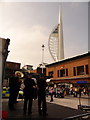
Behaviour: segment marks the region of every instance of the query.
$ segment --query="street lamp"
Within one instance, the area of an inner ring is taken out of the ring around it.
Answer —
[[[42,47],[42,72],[43,74],[44,62],[44,50],[45,46],[43,44]]]

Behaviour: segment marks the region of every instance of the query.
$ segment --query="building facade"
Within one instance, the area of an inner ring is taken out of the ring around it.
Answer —
[[[13,62],[7,61],[6,63],[5,76],[6,79],[10,78],[14,72],[15,73],[16,71],[20,71],[20,69],[21,63]]]
[[[9,51],[8,52],[8,47],[10,43],[10,39],[6,38],[8,39],[0,38],[0,80],[3,81],[5,74],[4,75],[5,71],[5,65],[6,61]]]
[[[8,61],[6,61],[5,68],[5,76],[2,84],[4,88],[5,87],[8,87],[9,81],[9,79],[13,74],[14,73],[17,71],[21,71],[20,70],[21,63],[12,62]]]
[[[51,82],[58,83],[62,83],[77,84],[85,84],[90,83],[90,52],[86,53],[82,55],[76,56],[71,58],[65,59],[61,61],[46,65],[46,74],[47,76],[51,76]]]

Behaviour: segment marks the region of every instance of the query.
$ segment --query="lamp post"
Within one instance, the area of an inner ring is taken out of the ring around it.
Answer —
[[[45,46],[43,44],[42,47],[42,73],[43,73],[44,61],[44,50]]]

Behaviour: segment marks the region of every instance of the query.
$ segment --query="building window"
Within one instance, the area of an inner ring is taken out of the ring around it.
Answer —
[[[84,66],[78,66],[77,69],[77,75],[84,75]]]
[[[76,69],[77,68],[73,67],[73,75],[76,76]]]
[[[52,77],[53,77],[53,71],[50,71],[48,75]]]
[[[60,77],[60,70],[57,71],[57,76]]]
[[[88,65],[85,65],[86,73],[87,74],[89,74]]]
[[[63,70],[60,70],[60,77],[65,77],[65,69],[61,69]]]
[[[68,69],[66,69],[66,76],[68,76]]]

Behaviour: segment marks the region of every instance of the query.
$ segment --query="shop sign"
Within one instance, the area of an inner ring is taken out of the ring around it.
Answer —
[[[87,81],[78,81],[75,83],[87,83]]]

